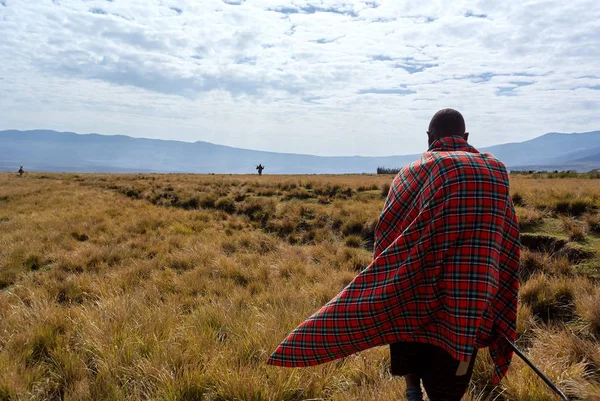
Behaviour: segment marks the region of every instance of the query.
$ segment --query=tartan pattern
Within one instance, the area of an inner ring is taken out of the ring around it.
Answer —
[[[438,139],[420,159],[402,169],[393,181],[376,229],[373,261],[351,283],[323,307],[294,330],[278,347],[268,360],[267,364],[288,367],[310,366],[327,362],[376,346],[402,341],[424,342],[441,347],[456,359],[465,360],[472,355],[474,348],[490,347],[490,353],[496,365],[494,381],[498,382],[506,373],[513,353],[501,338],[515,341],[520,244],[515,210],[509,194],[509,178],[504,165],[491,155],[480,153],[460,137]]]

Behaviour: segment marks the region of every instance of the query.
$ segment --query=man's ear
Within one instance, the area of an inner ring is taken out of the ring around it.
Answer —
[[[465,132],[464,136],[463,134],[463,139],[466,141],[468,141],[469,133],[467,132]]]
[[[432,133],[428,131],[427,130],[428,139],[428,143],[430,147],[431,145],[435,140],[435,139]]]

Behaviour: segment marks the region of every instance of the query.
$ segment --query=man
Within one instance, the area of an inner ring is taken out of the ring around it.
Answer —
[[[494,379],[496,383],[505,375],[513,353],[504,339],[515,340],[519,260],[518,225],[509,192],[508,174],[503,164],[489,154],[481,154],[467,143],[468,135],[462,115],[453,109],[444,109],[435,114],[428,127],[429,150],[418,160],[402,169],[394,179],[376,229],[373,261],[339,294],[292,332],[269,358],[268,364],[290,367],[308,366],[330,361],[379,345],[390,344],[392,374],[406,376],[408,401],[421,400],[420,383],[421,379],[430,400],[459,401],[465,393],[470,379],[477,349],[488,346],[496,366]]]

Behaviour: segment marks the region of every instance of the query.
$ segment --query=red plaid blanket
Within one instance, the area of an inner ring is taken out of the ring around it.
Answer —
[[[518,225],[509,190],[509,179],[504,165],[491,155],[480,153],[459,137],[438,139],[419,160],[403,168],[394,179],[376,229],[373,261],[341,292],[291,333],[268,359],[268,364],[287,367],[297,367],[321,364],[373,347],[400,341],[424,342],[441,347],[456,359],[465,360],[472,355],[474,348],[488,347],[496,365],[495,378],[496,383],[506,374],[513,352],[501,338],[515,339],[519,260],[520,255]]]

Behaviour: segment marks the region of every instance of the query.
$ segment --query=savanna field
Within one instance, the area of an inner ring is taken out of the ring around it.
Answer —
[[[380,401],[405,399],[403,380],[389,376],[387,347],[379,347],[330,364],[301,369],[284,369],[264,365],[268,356],[289,332],[347,285],[370,261],[374,229],[393,175],[305,176],[133,175],[89,175],[30,173],[21,178],[14,174],[0,174],[0,400],[138,400],[291,401],[295,400]],[[573,400],[600,400],[600,180],[597,176],[535,175],[513,174],[510,185],[520,221],[523,249],[517,346]],[[558,399],[525,364],[515,356],[510,372],[498,388],[491,385],[492,366],[487,352],[480,352],[467,400],[553,400]]]

